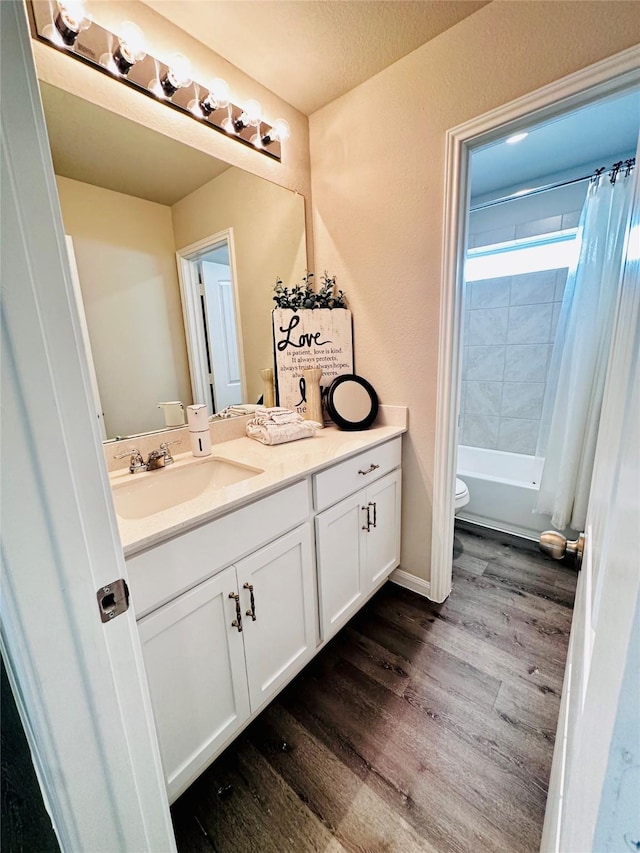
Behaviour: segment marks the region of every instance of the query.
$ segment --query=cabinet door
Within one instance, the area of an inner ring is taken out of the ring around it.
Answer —
[[[314,654],[316,635],[316,608],[311,537],[309,524],[305,524],[236,564],[237,575],[242,607],[246,664],[251,708],[253,713],[266,703]],[[252,617],[251,592],[253,592],[255,621]]]
[[[365,502],[365,489],[361,491],[316,516],[318,579],[322,635],[322,639],[326,640],[338,631],[359,607],[366,593],[365,581],[363,572],[364,556],[362,552],[365,545],[363,526],[366,519]]]
[[[369,531],[363,533],[365,540],[365,582],[369,591],[377,586],[399,565],[400,553],[400,523],[401,471],[396,470],[370,485],[366,491],[366,503],[369,508]]]
[[[250,715],[243,646],[243,635],[231,624],[235,617],[235,602],[228,596],[237,586],[235,570],[232,566],[144,618],[138,623],[169,796],[172,801],[209,762],[222,746]]]

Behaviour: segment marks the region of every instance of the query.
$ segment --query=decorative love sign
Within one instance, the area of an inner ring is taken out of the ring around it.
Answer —
[[[321,387],[324,407],[324,398],[326,390],[336,376],[353,373],[353,340],[351,311],[342,308],[330,309],[323,308],[294,310],[277,308],[272,312],[273,334],[276,371],[276,389],[278,404],[304,415],[307,407],[305,382],[302,372],[308,368],[322,368]]]

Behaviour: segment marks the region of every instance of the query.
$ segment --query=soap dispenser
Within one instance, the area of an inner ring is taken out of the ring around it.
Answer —
[[[196,404],[187,406],[187,416],[190,441],[193,455],[197,457],[207,456],[211,454],[211,443],[208,418],[208,411],[206,405],[202,404]]]

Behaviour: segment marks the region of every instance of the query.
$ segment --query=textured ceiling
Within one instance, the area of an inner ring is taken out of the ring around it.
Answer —
[[[302,112],[309,115],[443,32],[488,3],[488,0],[225,0],[143,0],[148,6],[242,70]]]

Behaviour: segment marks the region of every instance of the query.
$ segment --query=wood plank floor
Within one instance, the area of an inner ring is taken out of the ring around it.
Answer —
[[[179,853],[301,853],[316,851],[360,853],[478,851],[538,851],[541,834],[576,581],[576,572],[534,553],[456,529],[453,591],[447,602],[438,606],[389,582],[349,624],[172,807]]]

